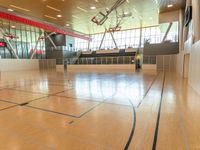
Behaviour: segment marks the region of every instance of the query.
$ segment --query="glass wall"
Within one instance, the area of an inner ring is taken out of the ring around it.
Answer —
[[[40,59],[46,58],[45,49],[45,43],[44,39],[39,40],[39,41],[36,48],[36,43],[38,39],[41,35],[44,35],[44,31],[38,28],[33,27],[26,25],[6,20],[1,19],[0,22],[0,28],[2,29],[0,33],[0,41],[5,42],[7,43],[7,46],[5,47],[0,47],[0,58],[15,58],[12,53],[11,50],[7,41],[6,42],[5,37],[9,42],[13,48],[16,52],[20,59],[29,59],[31,54],[33,51],[34,48],[36,51],[35,58]]]
[[[140,39],[140,29],[130,29],[132,30],[119,31],[114,33],[114,38],[117,44],[118,48],[123,49],[130,47],[134,48],[138,48],[139,47]],[[142,47],[144,46],[144,42],[147,41],[151,43],[161,43],[165,34],[166,31],[169,24],[164,24],[160,26],[157,26],[142,28]],[[93,51],[99,50],[99,47],[104,34],[102,33],[98,34],[95,34],[90,36],[92,39],[92,41],[88,43],[88,41],[83,40],[75,38],[75,50],[77,51],[81,50],[82,51],[86,51],[89,49]],[[174,42],[178,42],[178,22],[174,22],[172,27],[168,35],[166,40],[169,40]],[[107,50],[115,48],[115,45],[113,41],[110,33],[106,33],[104,41],[103,41],[101,49],[103,49]]]

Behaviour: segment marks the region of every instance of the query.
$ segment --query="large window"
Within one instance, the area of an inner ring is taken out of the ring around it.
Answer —
[[[10,21],[2,19],[0,21],[0,28],[4,31],[0,33],[0,40],[3,41],[8,42],[6,41],[5,40],[6,37],[8,41],[9,41],[11,45],[16,52],[20,59],[29,59],[32,52],[32,49],[36,48],[36,53],[35,58],[40,59],[45,58],[45,42],[44,40],[40,40],[38,43],[37,48],[36,46],[36,42],[40,36],[41,35],[43,34],[44,36],[44,31],[39,29],[40,28],[33,27],[26,25]],[[14,57],[9,46],[5,47],[0,47],[0,57],[3,58],[14,58]]]
[[[132,30],[119,31],[114,33],[114,38],[117,44],[118,48],[123,49],[130,47],[137,48],[139,47],[140,41],[140,29],[130,29]],[[148,40],[151,43],[160,43],[162,40],[164,36],[166,31],[169,24],[163,24],[159,26],[157,26],[142,28],[141,46],[143,47],[144,46],[144,42]],[[99,50],[100,45],[104,34],[102,33],[98,34],[95,34],[90,36],[92,40],[92,41],[88,43],[88,41],[75,38],[75,50],[77,51],[81,50],[82,51],[86,51],[89,49],[93,51]],[[112,39],[112,36],[109,34],[111,33],[106,33],[105,37],[102,44],[101,49],[108,50],[112,49],[116,47]],[[178,41],[178,22],[174,22],[172,27],[168,35],[166,40],[168,40],[176,42]],[[89,44],[89,48],[88,46]]]

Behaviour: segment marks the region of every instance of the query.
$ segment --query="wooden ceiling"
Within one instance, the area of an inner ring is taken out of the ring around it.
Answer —
[[[64,26],[83,33],[90,34],[104,31],[104,26],[98,26],[90,21],[92,17],[96,15],[100,11],[105,12],[106,8],[110,8],[114,4],[116,0],[0,0],[0,5],[5,8],[10,8],[17,12],[22,13],[31,17],[37,18],[46,21]],[[119,14],[125,12],[131,12],[133,15],[124,19],[122,25],[123,29],[139,27],[142,19],[143,26],[150,26],[158,24],[158,18],[159,8],[161,12],[165,11],[169,11],[173,9],[177,9],[183,7],[185,0],[127,0],[127,2],[121,6],[118,10]],[[114,26],[116,23],[116,16],[113,12],[105,25],[106,27],[110,26]],[[175,6],[172,8],[167,8],[167,5],[172,3]],[[89,8],[94,5],[97,9],[93,10]],[[60,19],[57,15],[63,15]]]
[[[184,8],[186,5],[186,0],[158,0],[158,1],[160,8],[160,12],[166,12],[170,10],[171,11],[172,10],[176,10],[182,8]],[[168,9],[168,5],[173,5],[173,7],[169,8]]]

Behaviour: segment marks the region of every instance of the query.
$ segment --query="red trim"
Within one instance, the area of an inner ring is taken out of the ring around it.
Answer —
[[[81,38],[79,39],[89,40],[87,41],[92,40],[88,37],[86,37],[82,35],[74,33],[69,31],[65,31],[54,27],[49,25],[44,24],[34,21],[28,19],[13,15],[2,12],[0,12],[0,18],[1,18],[13,21],[22,23],[28,25],[44,29],[45,30],[51,31],[54,32],[63,34],[68,35],[74,37]]]

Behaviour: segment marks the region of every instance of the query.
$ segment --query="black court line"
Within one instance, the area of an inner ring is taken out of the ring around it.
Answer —
[[[35,94],[48,95],[48,93],[36,92],[29,91],[17,89],[11,88],[6,88],[3,90],[11,90],[20,92],[29,93]]]
[[[136,126],[136,120],[137,122],[136,117],[136,111],[134,106],[131,100],[128,101],[130,102],[132,106],[134,119],[133,120],[132,130],[131,131],[127,142],[124,148],[124,150],[128,150],[129,147],[131,143],[132,139],[133,138]],[[146,97],[154,83],[158,77],[160,73],[158,73],[147,90],[145,93],[145,94],[142,99],[139,105],[137,106],[139,107],[145,97]]]
[[[134,107],[132,102],[130,101],[132,100],[129,100],[132,106],[134,119],[133,120],[132,130],[131,131],[127,142],[124,148],[124,150],[128,150],[129,147],[133,137],[135,131],[136,125],[136,112],[135,107]]]
[[[77,97],[67,96],[55,95],[51,95],[55,97],[66,98],[75,99],[79,99],[87,101],[99,102],[102,102],[103,100],[99,98],[94,98],[94,99],[93,101],[91,96],[91,98],[87,97]],[[61,93],[63,93],[62,91]],[[60,93],[59,92],[59,94],[60,94]],[[100,101],[98,101],[98,100],[99,100]]]
[[[48,94],[50,95],[46,94],[46,96],[44,93],[44,96],[34,99],[30,100],[31,101],[26,101],[22,103],[11,102],[11,101],[0,99],[0,101],[10,103],[19,105],[23,105],[24,103],[28,103],[38,100],[46,98],[53,96],[55,95],[53,94]],[[61,92],[54,93],[56,94],[58,94],[65,91],[61,91]]]
[[[63,93],[67,91],[73,90],[74,88],[73,86],[71,89],[67,89],[56,93],[50,94],[48,95],[53,96],[57,96],[57,94]],[[58,97],[59,97],[59,96],[58,95]]]
[[[1,102],[6,102],[7,103],[14,104],[18,105],[18,103],[13,102],[5,100],[0,99]]]
[[[82,115],[77,116],[65,113],[60,112],[47,109],[43,108],[35,107],[36,106],[25,105],[23,106],[27,107],[39,110],[47,112],[49,112],[57,114],[71,117],[76,118],[80,118],[84,116],[88,113],[95,109],[96,108],[100,105],[104,103],[105,102],[99,102],[99,103],[86,111],[81,114]]]
[[[36,107],[28,105],[25,105],[25,107],[27,107],[39,110],[43,111],[57,114],[65,116],[67,116],[75,118],[81,118],[78,116],[73,115],[60,112],[50,110]]]
[[[142,102],[149,92],[151,88],[160,74],[160,71],[155,77],[148,88],[143,97],[139,103],[137,107],[138,109],[142,103]]]
[[[50,95],[59,94],[66,91],[74,89],[74,87],[71,87],[73,88],[68,89],[58,92],[50,94],[49,93],[35,92],[29,91],[17,89],[11,88],[6,88],[3,90],[10,90],[22,92],[27,93],[37,94],[46,95]]]
[[[5,107],[7,108],[0,109],[0,111],[2,111],[13,108],[19,105],[12,105],[14,106]]]
[[[79,118],[83,117],[84,116],[88,113],[90,112],[105,102],[100,102],[100,103],[91,108],[85,112],[80,115]]]
[[[6,101],[5,102],[13,103],[14,104],[18,104],[15,106],[23,106],[32,108],[48,112],[55,113],[61,115],[68,116],[76,118],[80,118],[84,116],[85,115],[90,112],[101,104],[105,103],[105,100],[101,102],[97,101],[100,103],[96,105],[80,115],[81,116],[70,115],[72,114],[67,114],[60,112],[50,110],[36,107],[30,106],[26,104],[29,104],[31,102],[45,98],[52,96],[57,96],[56,94],[62,93],[69,90],[73,90],[75,88],[73,87],[74,88],[64,90],[64,91],[59,92],[51,94],[47,94],[43,93],[47,96],[43,97],[41,97],[33,100],[21,103],[22,104]],[[25,91],[19,90],[15,90],[17,91],[19,91],[31,93],[35,93],[36,92]],[[133,133],[131,132],[133,134],[130,137],[130,141],[131,141],[135,128],[133,131],[132,129]],[[133,111],[134,110],[133,112],[135,113],[135,109],[133,105]],[[134,115],[135,120],[134,118],[135,121],[136,119],[136,115]],[[111,104],[116,104],[114,103],[108,103]],[[42,93],[37,93],[40,94],[44,94]],[[132,103],[130,104],[134,105]],[[16,89],[12,89],[14,90]],[[135,125],[135,122],[134,123]]]
[[[108,102],[114,99],[109,100],[111,99],[107,99],[103,100],[101,99],[95,98],[95,100],[93,100],[89,98],[85,97],[73,97],[65,96],[53,95],[51,96],[63,98],[69,99],[68,98],[76,100],[85,101],[92,102],[96,102],[101,103],[102,102],[106,104],[121,105],[119,106],[130,107],[132,106],[124,104],[110,102]],[[101,101],[98,101],[99,100]]]
[[[160,121],[161,111],[163,99],[164,88],[165,80],[165,71],[164,74],[162,86],[161,96],[160,101],[158,113],[157,118],[156,126],[155,130],[153,143],[152,150],[156,150],[157,139],[158,137],[159,125]]]

